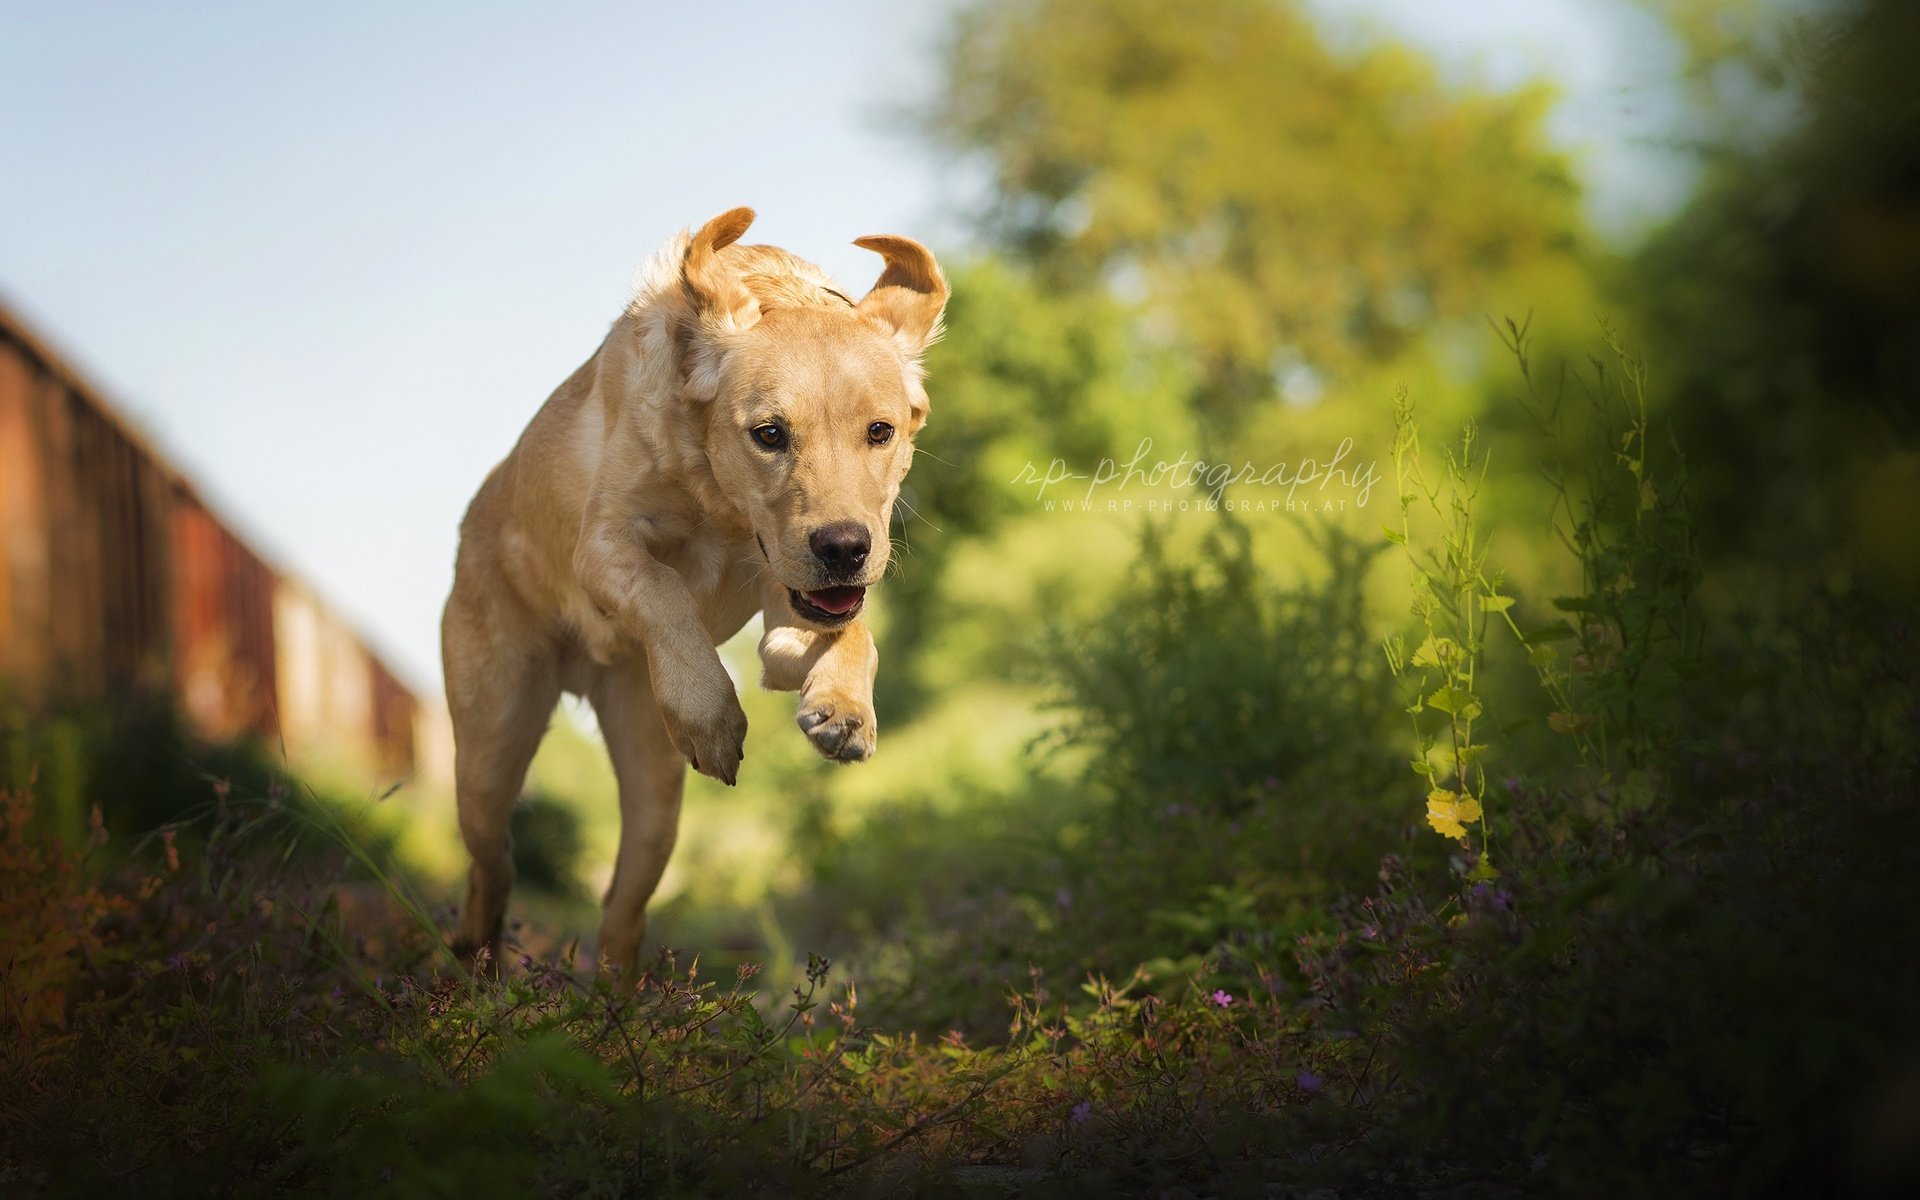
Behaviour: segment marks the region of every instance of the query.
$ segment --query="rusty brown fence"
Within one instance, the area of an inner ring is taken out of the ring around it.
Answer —
[[[413,767],[419,702],[388,666],[305,588],[277,572],[204,502],[197,490],[88,383],[5,307],[0,305],[0,689],[18,705],[49,707],[108,699],[119,689],[165,690],[202,735],[219,740],[249,733],[284,743],[309,742],[332,756],[390,773]],[[291,729],[281,714],[291,705],[301,714]],[[282,647],[289,638],[302,642],[295,654]]]

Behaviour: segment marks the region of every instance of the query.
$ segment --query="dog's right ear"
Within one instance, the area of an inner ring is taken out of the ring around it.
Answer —
[[[754,209],[738,207],[716,216],[700,228],[690,239],[682,262],[681,279],[683,289],[697,317],[714,321],[725,331],[745,330],[756,322],[759,315],[757,302],[738,281],[720,270],[717,261],[717,252],[739,240],[755,218]]]
[[[874,235],[855,239],[854,245],[881,254],[887,264],[882,276],[857,306],[858,312],[891,337],[911,359],[917,360],[923,351],[940,336],[942,316],[950,291],[939,265],[928,248],[914,239],[893,235]]]

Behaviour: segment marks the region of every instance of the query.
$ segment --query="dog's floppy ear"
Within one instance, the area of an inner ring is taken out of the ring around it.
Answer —
[[[950,290],[932,253],[921,243],[905,236],[875,235],[855,239],[855,245],[881,254],[888,264],[877,282],[857,306],[858,312],[896,340],[910,358],[915,358],[939,336],[941,318]]]
[[[696,313],[701,316],[718,319],[723,326],[741,330],[750,326],[758,319],[758,304],[738,281],[718,268],[717,252],[738,241],[754,220],[755,211],[747,207],[736,207],[711,219],[691,236],[682,263],[682,285]]]

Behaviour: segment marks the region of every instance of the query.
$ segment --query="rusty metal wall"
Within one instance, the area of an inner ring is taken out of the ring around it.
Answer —
[[[271,611],[278,578],[192,496],[176,490],[171,517],[170,544],[174,660],[173,681],[178,700],[200,728],[211,736],[228,737],[249,731],[276,737],[280,731],[277,695],[277,655]]]
[[[369,655],[370,675],[372,688],[371,721],[374,746],[384,769],[390,772],[412,767],[416,760],[414,739],[417,703],[409,690],[395,678],[377,658]]]
[[[40,706],[97,700],[129,687],[166,688],[201,732],[216,739],[249,733],[281,738],[284,697],[313,689],[300,679],[302,655],[282,652],[284,593],[298,594],[328,631],[320,667],[334,684],[354,691],[315,712],[325,728],[303,728],[310,740],[381,771],[404,772],[413,765],[418,702],[388,668],[297,582],[283,579],[203,503],[191,485],[11,313],[0,307],[0,695]]]
[[[0,677],[32,693],[45,690],[49,658],[46,524],[34,395],[37,377],[29,358],[14,344],[0,339]]]
[[[38,696],[57,702],[103,695],[111,688],[160,685],[166,680],[167,616],[165,517],[169,478],[116,422],[46,369],[29,344],[0,336],[0,542],[7,568],[0,668]]]

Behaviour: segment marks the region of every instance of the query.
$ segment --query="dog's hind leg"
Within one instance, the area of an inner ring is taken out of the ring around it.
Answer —
[[[645,662],[626,663],[603,670],[591,697],[618,781],[621,810],[621,835],[613,880],[605,897],[598,952],[599,959],[631,978],[637,976],[640,947],[646,931],[646,906],[659,882],[676,839],[687,762],[672,743],[656,703]]]
[[[546,656],[518,653],[485,636],[483,622],[464,623],[451,605],[443,630],[450,715],[455,739],[455,779],[460,832],[473,861],[455,951],[464,957],[488,948],[497,966],[498,943],[513,877],[509,825],[529,764],[545,732],[559,694],[558,667]]]

